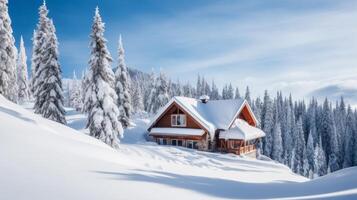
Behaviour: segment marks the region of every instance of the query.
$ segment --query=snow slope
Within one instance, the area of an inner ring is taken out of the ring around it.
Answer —
[[[47,199],[142,199],[320,199],[357,199],[357,168],[349,168],[312,181],[292,173],[288,168],[270,161],[262,161],[230,155],[217,154],[167,146],[160,146],[143,140],[143,133],[148,120],[140,119],[135,120],[136,126],[126,131],[124,139],[119,150],[114,150],[99,141],[71,128],[42,118],[19,106],[9,102],[0,95],[0,199],[34,199],[38,200]],[[79,130],[83,128],[84,116],[70,110],[68,118],[69,125]]]

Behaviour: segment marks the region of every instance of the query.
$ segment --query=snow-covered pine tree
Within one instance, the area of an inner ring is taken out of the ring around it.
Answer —
[[[138,80],[136,79],[135,78],[132,82],[132,101],[133,109],[135,113],[139,113],[143,111],[144,111],[144,106],[143,101],[141,88]]]
[[[47,23],[43,42],[40,51],[42,55],[38,61],[39,65],[36,71],[34,79],[35,79],[34,85],[35,103],[34,108],[36,113],[40,114],[44,117],[57,122],[64,124],[66,124],[65,115],[65,111],[63,105],[63,97],[62,84],[61,71],[59,62],[58,58],[58,44],[55,27],[54,26],[53,21],[47,18],[47,13],[48,13],[45,3],[40,10],[40,12],[46,11],[46,15],[44,21]]]
[[[354,151],[353,146],[355,141],[354,140],[353,136],[357,134],[356,131],[354,122],[354,118],[352,110],[350,106],[348,106],[347,112],[346,123],[345,136],[344,140],[344,145],[343,149],[344,151],[343,168],[353,166],[353,161]]]
[[[222,89],[222,98],[223,100],[228,99],[228,94],[227,96],[228,90],[228,85],[226,84]]]
[[[309,167],[309,173],[308,177],[311,178],[313,178],[314,166],[314,153],[315,149],[314,146],[314,142],[312,134],[312,133],[311,129],[310,132],[308,136],[306,151],[306,155]]]
[[[248,86],[246,88],[245,94],[245,98],[250,105],[252,103],[251,99],[250,90]]]
[[[47,16],[48,14],[48,10],[46,5],[44,1],[43,3],[44,4],[39,7],[39,21],[36,27],[36,30],[34,30],[32,41],[33,41],[31,70],[32,72],[30,86],[31,84],[31,88],[30,88],[34,98],[36,97],[35,90],[36,75],[37,71],[40,66],[43,59],[42,56],[43,58],[44,52],[43,54],[44,49],[43,46],[47,39],[48,31],[49,20]]]
[[[295,159],[293,163],[296,165],[292,166],[291,167],[295,172],[300,174],[304,174],[303,168],[304,170],[303,155],[306,153],[304,136],[302,124],[302,118],[300,117],[295,125],[294,131],[293,134],[294,148],[295,152],[294,155],[295,155],[294,159]]]
[[[320,138],[319,136],[319,143],[316,145],[314,155],[314,178],[325,175],[327,173],[327,169],[325,153],[322,148],[321,136]]]
[[[27,62],[26,64],[27,59],[24,43],[22,36],[21,37],[20,41],[20,45],[19,52],[17,62],[17,75],[18,95],[18,101],[19,103],[23,103],[29,100],[30,96],[30,92],[28,84],[28,79]]]
[[[0,0],[0,20],[1,24],[0,29],[0,39],[1,43],[0,48],[0,93],[13,102],[17,102],[17,89],[16,74],[17,76],[16,67],[16,58],[17,50],[15,46],[15,40],[13,36],[13,31],[11,25],[11,21],[10,17],[8,13],[8,0]]]
[[[274,113],[273,104],[270,97],[269,96],[267,91],[265,91],[264,97],[264,101],[262,113],[262,118],[263,122],[262,125],[262,129],[266,134],[266,135],[263,140],[263,154],[270,157],[271,156],[273,141],[273,135],[272,135],[274,127]]]
[[[87,127],[90,131],[90,135],[117,149],[119,143],[118,136],[123,137],[123,127],[118,119],[120,114],[117,106],[116,105],[117,96],[114,89],[114,74],[110,66],[112,59],[106,45],[106,40],[104,37],[104,22],[103,24],[98,7],[96,8],[92,28],[90,48],[91,46],[91,56],[89,62],[89,70],[85,77],[87,81],[85,92],[84,111],[88,114]]]
[[[197,98],[198,98],[203,95],[202,92],[203,94],[202,88],[202,84],[200,75],[198,73],[197,77],[196,92],[195,94]]]
[[[337,132],[336,129],[335,124],[333,121],[332,128],[332,133],[331,131],[329,138],[330,136],[330,148],[331,146],[330,154],[327,156],[329,157],[328,162],[328,167],[329,167],[331,172],[332,172],[336,171],[340,169],[339,162],[339,157],[340,159],[339,152],[339,148]]]
[[[236,86],[235,95],[235,99],[240,99],[241,97],[239,90],[238,86],[237,88]]]
[[[283,148],[282,139],[281,127],[280,124],[279,119],[277,105],[277,101],[275,104],[275,105],[274,126],[272,136],[273,140],[272,141],[272,147],[271,158],[277,161],[282,163]]]
[[[211,94],[209,95],[211,100],[219,100],[220,98],[219,92],[218,88],[215,83],[213,79],[212,81],[211,90]]]
[[[81,94],[81,87],[80,83],[77,79],[77,77],[75,72],[74,70],[73,75],[72,84],[71,84],[69,92],[70,102],[70,106],[76,109],[76,111],[81,111],[83,107],[82,95]]]
[[[232,84],[230,83],[228,86],[226,99],[233,99],[234,97],[234,92]]]
[[[118,53],[118,66],[115,73],[115,90],[118,97],[117,101],[117,105],[119,109],[120,113],[119,119],[123,127],[126,128],[130,125],[130,121],[132,109],[131,97],[130,94],[131,86],[131,82],[127,67],[126,65],[124,56],[125,52],[123,46],[121,34],[119,38]]]
[[[160,74],[156,81],[156,83],[151,95],[152,99],[151,102],[152,102],[150,110],[151,113],[155,113],[169,101],[168,86],[168,82],[166,76],[163,72],[160,72]]]
[[[152,71],[149,76],[149,83],[146,85],[144,95],[144,107],[145,111],[150,112],[150,109],[152,105],[152,101],[153,97],[152,96],[155,89],[155,84],[156,80],[155,73]]]
[[[186,97],[193,97],[192,92],[193,89],[192,88],[190,84],[188,83],[184,85],[183,88],[183,95]]]

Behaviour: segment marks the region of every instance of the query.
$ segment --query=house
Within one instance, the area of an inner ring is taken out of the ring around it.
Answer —
[[[256,145],[260,139],[265,136],[265,133],[257,127],[258,122],[251,109],[247,101],[243,99],[221,100],[209,100],[208,96],[204,96],[199,99],[184,97],[179,97],[175,96],[164,107],[159,110],[150,123],[148,128],[149,134],[158,144],[180,146],[206,151],[218,151],[239,154],[256,154]]]

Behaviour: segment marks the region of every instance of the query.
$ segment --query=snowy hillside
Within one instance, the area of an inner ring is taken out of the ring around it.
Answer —
[[[294,174],[285,166],[268,161],[261,161],[229,155],[201,152],[177,147],[161,146],[144,141],[143,134],[147,120],[139,119],[135,120],[136,126],[125,132],[125,137],[118,151],[114,150],[101,142],[76,130],[42,118],[21,107],[6,100],[0,95],[0,178],[0,199],[100,199],[258,199],[310,199],[314,198],[357,199],[357,168],[348,168],[311,181]],[[84,119],[82,115],[69,109],[67,119],[69,126],[79,130],[83,128]]]

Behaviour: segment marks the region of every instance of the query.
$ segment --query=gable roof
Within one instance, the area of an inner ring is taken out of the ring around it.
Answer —
[[[177,96],[175,96],[163,107],[159,110],[150,123],[149,126],[151,128],[174,102],[180,106],[184,111],[188,113],[205,128],[210,134],[212,139],[214,136],[215,130],[219,129],[228,130],[244,106],[246,105],[256,123],[257,121],[248,104],[246,100],[242,99],[220,100],[211,100],[206,103],[202,103],[200,100],[192,98]]]

